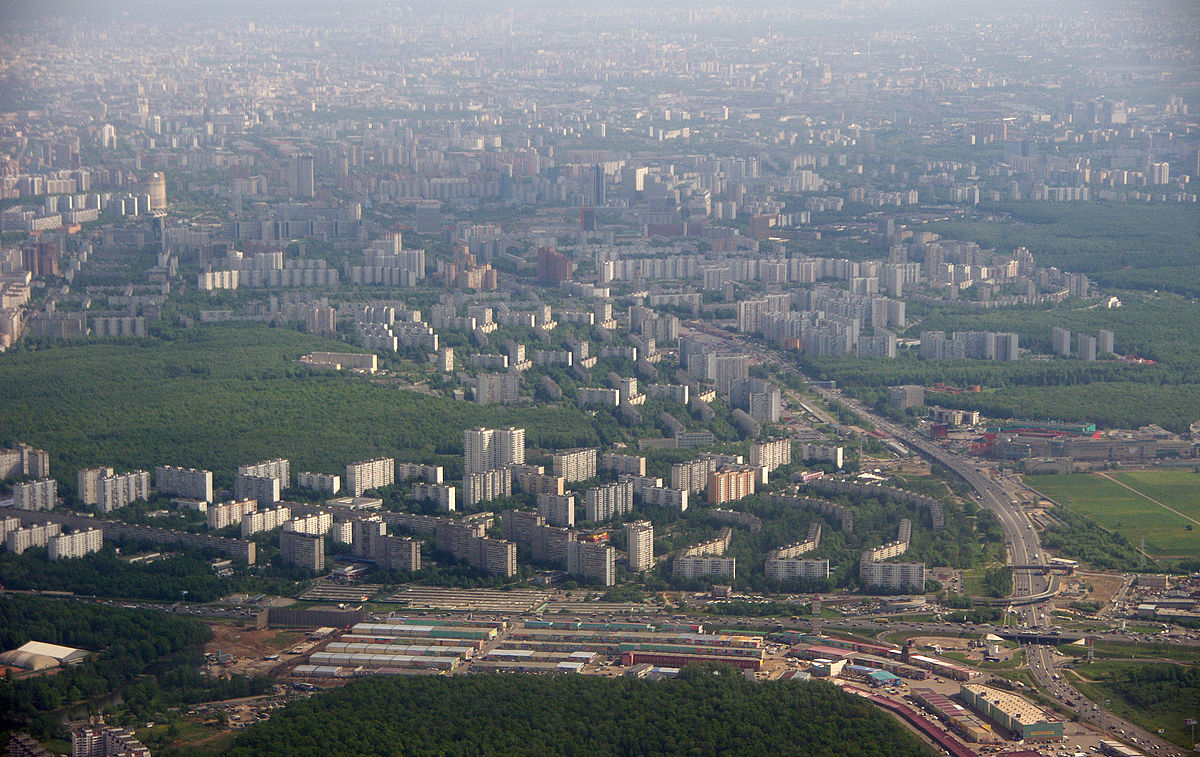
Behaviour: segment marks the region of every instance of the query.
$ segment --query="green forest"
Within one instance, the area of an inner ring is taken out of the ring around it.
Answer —
[[[901,757],[933,754],[932,750],[869,703],[823,683],[749,682],[729,667],[716,676],[702,669],[686,669],[680,680],[651,681],[578,676],[490,675],[485,676],[368,678],[332,692],[290,706],[238,736],[230,755],[318,755],[322,757],[413,754],[466,755],[725,755],[804,754],[813,757]]]
[[[172,705],[263,693],[271,688],[269,680],[236,676],[219,680],[206,679],[198,672],[203,644],[210,632],[200,621],[159,612],[11,594],[0,595],[0,650],[10,650],[32,640],[84,649],[92,653],[85,661],[52,674],[4,681],[0,686],[0,733],[21,728],[41,737],[60,735],[56,709],[117,694],[124,700],[125,715],[144,719],[162,714]]]
[[[461,454],[463,429],[480,425],[525,427],[530,447],[563,448],[601,443],[588,415],[574,408],[504,408],[481,406],[399,389],[367,378],[312,370],[294,362],[312,350],[358,351],[356,347],[281,328],[219,324],[194,329],[165,331],[163,336],[139,340],[24,346],[0,356],[0,384],[6,388],[6,400],[0,408],[0,444],[24,441],[49,451],[52,474],[72,490],[77,468],[106,464],[121,469],[151,469],[160,463],[212,469],[219,484],[228,485],[239,464],[277,457],[290,458],[293,470],[340,471],[347,462],[379,455],[418,460]]]

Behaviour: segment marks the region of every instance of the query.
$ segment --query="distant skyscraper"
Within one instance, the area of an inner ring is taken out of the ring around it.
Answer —
[[[1114,334],[1111,330],[1100,329],[1098,337],[1098,354],[1114,354]]]

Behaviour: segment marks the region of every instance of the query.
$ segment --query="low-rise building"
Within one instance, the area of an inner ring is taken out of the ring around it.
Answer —
[[[960,697],[970,708],[1008,730],[1016,739],[1029,741],[1036,740],[1055,740],[1063,738],[1064,723],[1060,720],[1048,717],[1043,709],[1015,694],[984,685],[967,683],[960,687]]]

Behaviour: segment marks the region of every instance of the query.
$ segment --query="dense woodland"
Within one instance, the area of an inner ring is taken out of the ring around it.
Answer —
[[[222,680],[207,679],[198,672],[203,644],[210,632],[200,621],[157,612],[11,594],[0,596],[0,649],[11,650],[29,641],[50,642],[93,652],[83,663],[46,675],[6,680],[0,686],[0,732],[20,728],[41,736],[56,735],[60,726],[55,711],[65,706],[119,694],[124,700],[128,715],[147,719],[176,704],[262,693],[270,688],[270,680],[235,677]]]
[[[812,757],[900,757],[933,755],[933,751],[869,703],[822,683],[749,682],[728,667],[718,677],[698,668],[679,680],[651,681],[578,676],[490,675],[485,676],[369,678],[316,698],[293,704],[238,737],[231,755],[320,755],[324,757],[411,754],[470,755],[726,755],[803,754]]]

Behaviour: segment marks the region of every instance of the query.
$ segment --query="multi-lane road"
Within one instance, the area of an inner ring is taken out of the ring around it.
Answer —
[[[1098,704],[1087,699],[1067,683],[1058,665],[1053,647],[1029,645],[1025,647],[1029,670],[1041,688],[1061,701],[1063,705],[1078,715],[1081,721],[1086,722],[1105,732],[1111,737],[1132,742],[1140,749],[1155,755],[1166,755],[1170,757],[1184,757],[1185,751],[1165,741],[1158,736],[1136,726],[1112,714]]]

